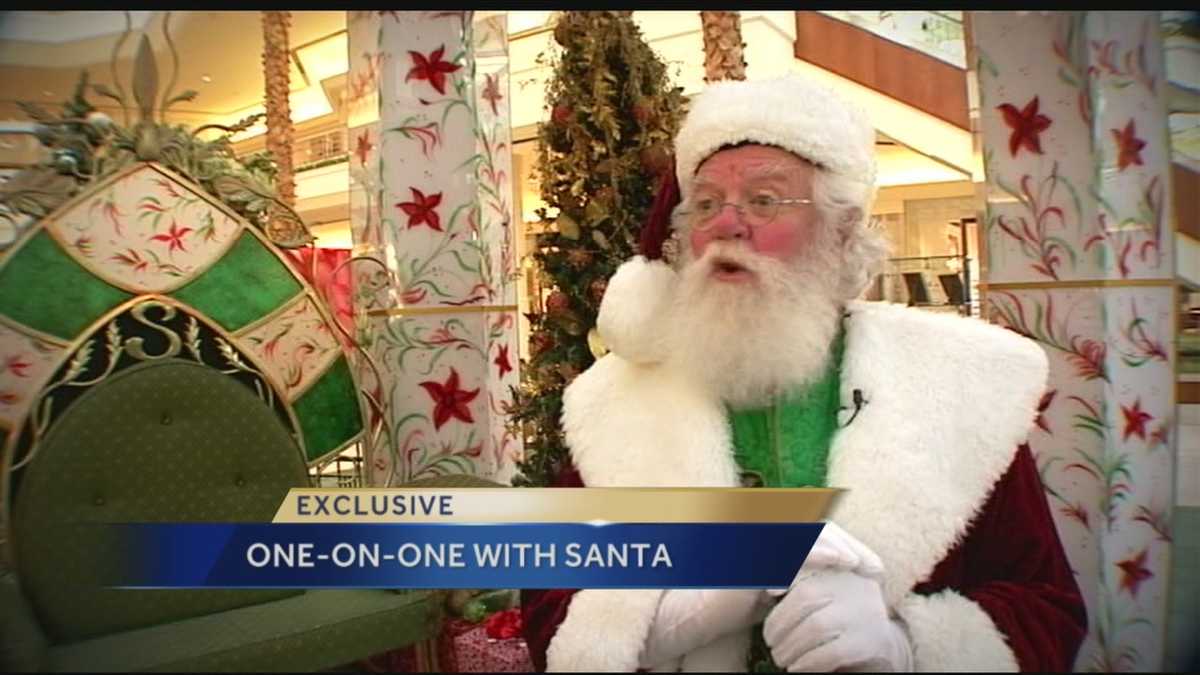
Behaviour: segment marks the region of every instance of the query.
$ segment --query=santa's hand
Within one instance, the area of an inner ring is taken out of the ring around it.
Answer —
[[[875,552],[833,522],[826,522],[804,562],[792,581],[791,586],[818,571],[850,571],[870,578],[883,579],[885,569],[881,559]],[[787,593],[788,588],[774,588],[766,590],[769,596],[778,597]]]
[[[760,590],[674,589],[663,593],[640,658],[640,668],[655,668],[729,633],[747,629],[763,620],[770,606],[767,596]]]
[[[776,664],[790,672],[850,670],[903,672],[913,670],[913,660],[911,644],[903,627],[889,617],[879,580],[848,571],[812,571],[798,579],[768,616],[764,626],[763,635]]]
[[[801,568],[800,573],[829,570],[852,571],[862,576],[881,579],[885,570],[882,561],[875,552],[833,522],[826,522],[814,545]]]

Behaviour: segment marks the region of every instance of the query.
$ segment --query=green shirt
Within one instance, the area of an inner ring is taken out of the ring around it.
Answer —
[[[741,471],[744,485],[768,487],[826,487],[828,453],[837,424],[840,389],[840,372],[844,346],[844,332],[840,327],[832,343],[830,359],[821,378],[807,387],[788,393],[764,407],[728,411],[736,460]],[[751,647],[746,657],[749,672],[782,672],[774,662],[762,636],[762,624],[754,627]]]
[[[831,356],[822,377],[808,386],[780,397],[765,407],[728,411],[736,460],[743,474],[743,483],[752,486],[775,487],[825,487],[828,451],[837,423],[840,389],[840,373],[844,342],[843,332],[839,330],[832,343]]]

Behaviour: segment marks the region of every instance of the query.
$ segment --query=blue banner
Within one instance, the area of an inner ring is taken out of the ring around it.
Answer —
[[[204,524],[114,524],[121,570],[108,586],[131,588],[394,588],[419,589],[494,588],[783,588],[789,586],[823,527],[822,523],[506,524]]]

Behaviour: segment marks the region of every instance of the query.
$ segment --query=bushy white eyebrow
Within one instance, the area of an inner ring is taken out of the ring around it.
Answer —
[[[757,165],[749,167],[743,171],[743,176],[749,180],[785,180],[791,177],[795,169],[786,162],[778,161],[769,164]],[[695,188],[717,187],[715,182],[707,179],[703,174],[696,176]]]

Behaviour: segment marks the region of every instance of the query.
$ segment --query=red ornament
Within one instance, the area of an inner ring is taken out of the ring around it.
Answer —
[[[562,315],[570,309],[570,300],[566,294],[561,291],[556,290],[549,295],[546,301],[547,310],[550,315]]]
[[[671,155],[663,145],[656,143],[641,150],[639,154],[639,159],[643,169],[652,175],[659,176],[670,170],[671,166]]]
[[[633,115],[639,124],[646,125],[652,122],[655,116],[655,111],[653,105],[648,101],[643,99],[636,102],[632,108]]]
[[[572,113],[571,108],[565,105],[555,105],[552,110],[551,117],[552,121],[557,124],[564,125],[570,121]]]

